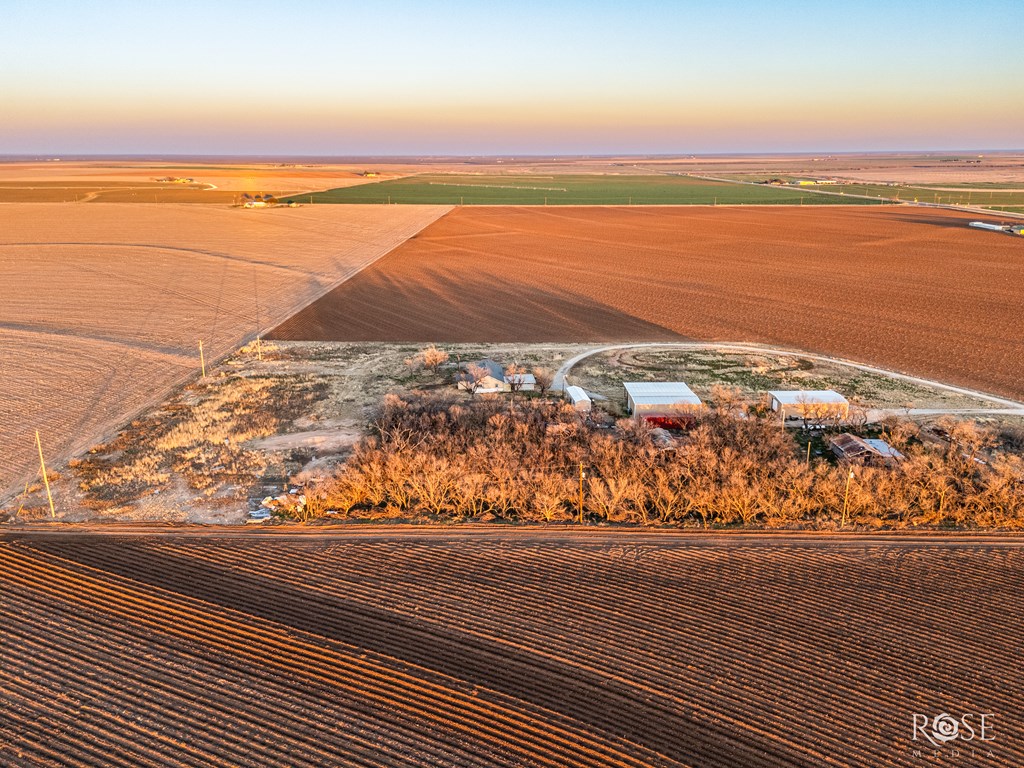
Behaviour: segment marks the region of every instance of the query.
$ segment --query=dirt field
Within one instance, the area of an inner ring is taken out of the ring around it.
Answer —
[[[32,766],[469,766],[781,768],[785,766],[911,766],[929,762],[1014,768],[1024,763],[1023,669],[1016,662],[1024,621],[1008,607],[1024,587],[1024,558],[1018,544],[974,539],[890,540],[754,537],[542,531],[398,531],[380,528],[344,534],[297,536],[0,534],[0,608],[4,629],[0,685],[0,765]],[[990,713],[988,742],[955,742],[937,748],[911,741],[913,715]]]
[[[85,161],[37,162],[0,162],[0,202],[72,202],[197,203],[230,204],[237,201],[241,192],[257,193],[293,194],[329,187],[342,187],[402,176],[406,171],[396,167],[382,172],[380,177],[369,179],[361,175],[364,169],[350,165],[326,164],[155,161],[151,162],[102,160]],[[169,179],[192,179],[188,182],[158,180]]]
[[[1024,396],[1024,357],[1021,353],[1020,309],[1024,304],[1024,240],[968,228],[963,214],[882,207],[793,209],[459,208],[350,281],[280,325],[271,335],[281,339],[427,341],[653,341],[683,338],[758,341],[844,357],[1014,397]]]
[[[447,209],[422,207],[325,207],[253,211],[207,206],[168,206],[0,204],[0,362],[4,380],[0,392],[0,496],[37,466],[33,430],[40,429],[46,454],[54,462],[92,445],[134,412],[159,399],[175,384],[199,370],[198,340],[210,362],[265,327],[269,327],[431,222]]]
[[[700,156],[685,158],[649,158],[634,160],[627,164],[661,172],[750,174],[769,175],[834,176],[862,181],[916,183],[1012,183],[1024,181],[1024,153],[1009,151],[981,153],[976,152],[944,153],[852,153],[813,155],[770,155]]]

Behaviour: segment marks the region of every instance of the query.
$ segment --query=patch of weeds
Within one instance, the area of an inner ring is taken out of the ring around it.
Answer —
[[[258,478],[267,462],[262,452],[245,449],[246,441],[274,434],[284,425],[306,413],[328,393],[326,385],[306,377],[228,376],[184,388],[164,407],[130,423],[111,443],[94,448],[85,458],[70,463],[88,507],[100,510],[133,502],[167,485],[174,477],[210,498],[226,485],[241,486]],[[245,497],[239,486],[233,496]]]

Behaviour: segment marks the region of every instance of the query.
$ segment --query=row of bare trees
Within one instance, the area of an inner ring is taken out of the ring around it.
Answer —
[[[484,516],[521,521],[572,521],[680,524],[827,527],[848,523],[867,527],[948,526],[1024,528],[1024,462],[1018,454],[990,451],[991,437],[968,422],[948,424],[948,445],[919,441],[914,423],[893,420],[884,437],[907,457],[894,467],[856,467],[851,479],[850,468],[822,460],[807,462],[789,433],[768,417],[738,418],[727,409],[710,410],[673,450],[656,447],[648,428],[625,419],[609,429],[586,423],[572,409],[552,400],[478,398],[468,403],[454,395],[416,394],[404,397],[389,395],[379,409],[371,436],[358,445],[348,463],[335,476],[306,492],[313,512],[331,510],[350,516],[477,518]]]

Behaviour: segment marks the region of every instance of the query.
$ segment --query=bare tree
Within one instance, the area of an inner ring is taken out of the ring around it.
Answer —
[[[424,367],[432,371],[436,372],[440,366],[448,362],[449,358],[448,352],[438,348],[434,344],[424,349],[417,354],[422,360]]]
[[[739,411],[743,406],[742,395],[742,391],[739,387],[716,384],[711,387],[710,395],[713,406],[716,412],[722,415],[732,415]]]
[[[882,436],[891,447],[904,452],[912,441],[919,437],[920,429],[918,425],[908,419],[891,417],[884,420]]]
[[[490,374],[490,372],[487,368],[474,364],[470,364],[465,367],[460,375],[460,386],[468,391],[474,396],[480,392],[484,387],[484,383]]]
[[[848,408],[847,421],[852,428],[859,430],[865,428],[868,422],[868,410],[864,405],[862,400],[858,397],[854,397],[851,401]]]
[[[526,370],[524,367],[514,363],[505,369],[505,380],[508,385],[511,392],[514,393],[519,392],[523,387],[525,383]]]
[[[713,410],[699,415],[681,444],[671,451],[658,450],[648,431],[625,419],[609,430],[581,421],[573,409],[546,399],[462,399],[447,391],[387,396],[378,411],[372,434],[357,446],[343,469],[307,492],[307,516],[316,516],[329,509],[346,514],[385,516],[428,514],[448,518],[496,516],[507,519],[555,521],[576,519],[579,500],[579,462],[586,461],[589,487],[585,510],[594,518],[615,522],[722,525],[817,526],[838,520],[845,506],[848,521],[858,526],[887,527],[954,525],[1024,529],[1024,459],[1007,451],[987,452],[991,436],[970,423],[948,422],[952,449],[913,439],[914,426],[895,420],[885,425],[885,435],[906,457],[892,466],[860,467],[854,484],[849,482],[849,467],[820,462],[808,467],[790,431],[778,429],[772,416],[739,418]]]
[[[534,377],[537,390],[542,394],[546,393],[551,387],[554,381],[554,372],[545,367],[534,367],[532,371]]]
[[[840,404],[814,401],[807,394],[801,394],[796,398],[795,410],[797,414],[803,421],[804,429],[821,427],[827,424],[838,424],[843,417],[845,408]]]

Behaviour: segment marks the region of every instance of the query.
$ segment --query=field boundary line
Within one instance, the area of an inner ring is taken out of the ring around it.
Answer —
[[[506,524],[455,523],[447,524],[343,523],[309,526],[295,524],[265,527],[184,523],[78,523],[57,522],[53,523],[26,523],[0,526],[0,547],[35,538],[142,537],[193,539],[266,539],[288,541],[308,541],[348,539],[431,541],[454,544],[464,540],[485,542],[534,541],[539,544],[595,544],[624,542],[640,544],[674,544],[680,546],[861,546],[870,545],[901,547],[939,546],[944,547],[971,546],[1024,548],[1024,532],[992,531],[949,531],[927,530],[839,532],[831,531],[772,529],[682,529],[674,527],[615,526],[560,524]]]

